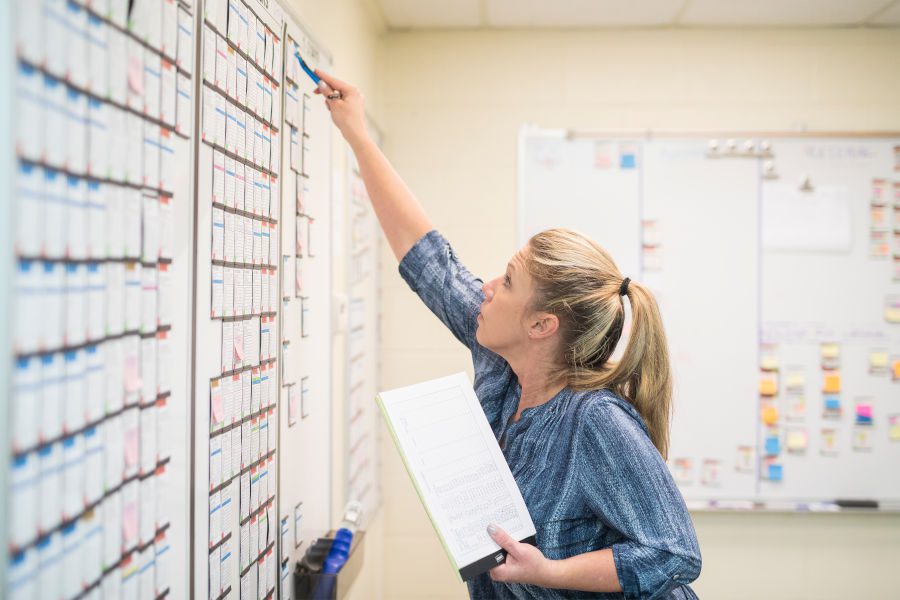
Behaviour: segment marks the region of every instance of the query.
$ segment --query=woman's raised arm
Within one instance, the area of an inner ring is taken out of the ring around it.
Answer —
[[[377,217],[391,247],[398,261],[402,259],[418,239],[434,228],[418,201],[368,134],[365,119],[363,94],[353,86],[317,69],[316,73],[335,91],[341,94],[342,98],[325,100],[335,124],[355,154],[361,174]],[[317,88],[315,93],[322,94],[321,90]]]

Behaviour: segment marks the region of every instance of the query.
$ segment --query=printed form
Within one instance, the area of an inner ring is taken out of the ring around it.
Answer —
[[[470,382],[463,372],[454,375],[382,393],[378,396],[378,403],[421,499],[461,579],[470,579],[503,562],[506,556],[485,530],[489,524],[499,525],[515,539],[534,543],[535,527],[519,490],[484,414]]]

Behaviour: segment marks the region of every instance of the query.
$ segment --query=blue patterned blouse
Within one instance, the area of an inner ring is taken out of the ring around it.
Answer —
[[[600,594],[494,582],[485,574],[468,583],[471,598],[521,599],[594,598],[686,599],[697,598],[687,584],[698,577],[702,560],[691,520],[681,496],[659,452],[654,447],[641,417],[629,403],[606,389],[578,393],[566,387],[545,404],[524,410],[518,422],[512,421],[522,391],[507,361],[476,343],[476,318],[483,298],[482,283],[460,263],[446,240],[435,230],[418,240],[400,263],[400,274],[428,307],[474,355],[475,390],[520,489],[536,527],[538,548],[550,559],[561,559],[610,547],[623,593]]]

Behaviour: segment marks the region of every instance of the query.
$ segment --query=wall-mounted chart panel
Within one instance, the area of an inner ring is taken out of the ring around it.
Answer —
[[[201,78],[200,141],[197,154],[196,241],[197,255],[194,378],[195,459],[194,596],[201,598],[266,598],[276,594],[277,469],[280,367],[280,285],[279,242],[281,235],[281,108],[283,16],[275,2],[266,8],[254,0],[215,0],[204,3],[199,64]]]
[[[347,500],[360,502],[363,513],[363,523],[367,523],[380,506],[382,494],[380,476],[381,415],[372,400],[379,392],[381,322],[379,264],[381,231],[353,154],[348,151],[348,181],[347,185],[348,207],[346,249],[348,300],[346,359],[346,404],[345,493]]]
[[[3,596],[7,598],[141,597],[187,597],[189,525],[188,500],[182,492],[188,484],[189,355],[192,314],[182,298],[190,296],[192,211],[193,9],[190,3],[170,1],[20,1],[12,3],[16,59],[12,90],[16,130],[3,142],[14,144],[16,159],[10,197],[15,261],[11,295],[13,369],[3,421],[11,440],[6,519],[9,554]]]
[[[300,54],[310,67],[330,69],[330,58],[294,17],[287,16],[285,42],[284,126],[283,149],[285,157],[282,214],[284,229],[281,245],[281,257],[284,273],[282,292],[282,344],[285,376],[281,388],[281,402],[286,408],[280,423],[283,455],[298,458],[280,463],[280,513],[283,534],[281,552],[283,575],[289,575],[293,561],[300,560],[312,541],[335,525],[331,522],[332,366],[332,216],[331,197],[332,122],[322,97],[314,94],[314,83],[301,68],[295,54]]]

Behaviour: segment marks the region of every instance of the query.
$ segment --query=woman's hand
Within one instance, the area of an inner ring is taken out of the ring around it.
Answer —
[[[332,76],[319,69],[315,69],[316,74],[336,92],[340,92],[342,98],[336,99],[324,99],[330,112],[333,121],[349,144],[355,149],[356,144],[367,139],[368,135],[366,124],[363,94],[355,87]],[[316,87],[315,94],[324,94],[321,88]]]
[[[494,568],[489,571],[491,579],[500,582],[531,584],[549,588],[552,580],[553,561],[546,558],[538,548],[532,545],[516,541],[503,530],[495,525],[490,525],[487,532],[497,544],[507,552],[506,562]]]

